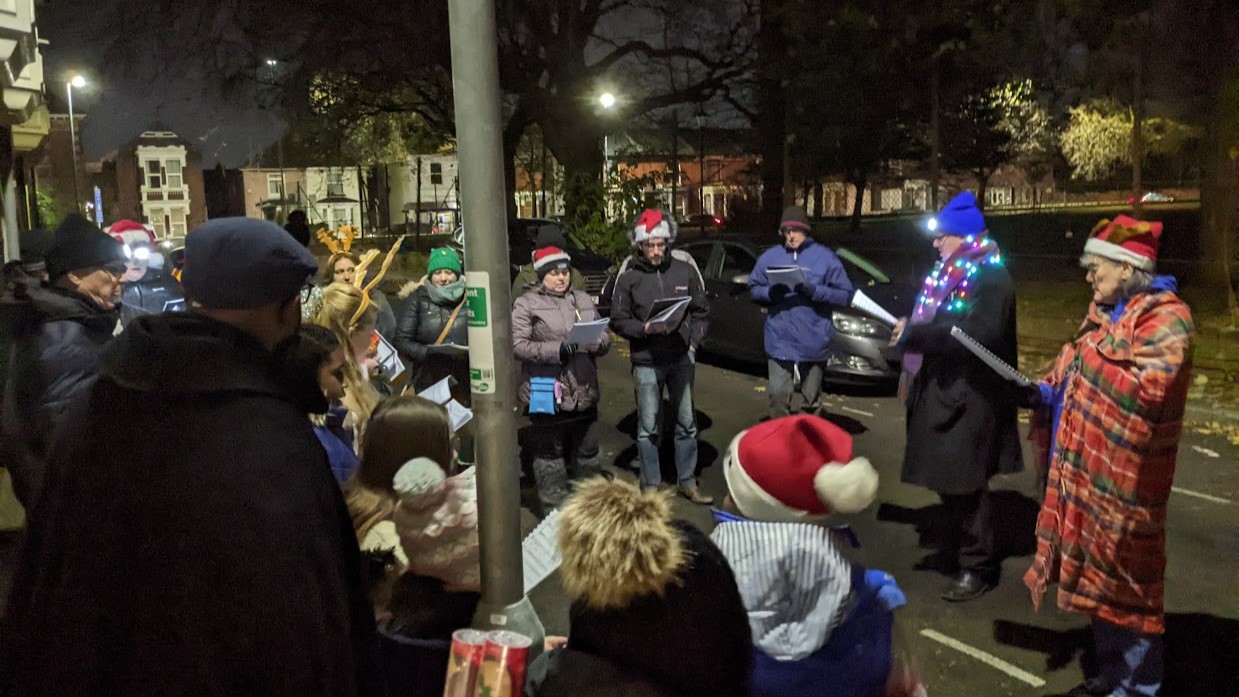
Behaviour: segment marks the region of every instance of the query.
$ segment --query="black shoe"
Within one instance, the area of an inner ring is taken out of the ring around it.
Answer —
[[[914,570],[923,571],[935,571],[951,577],[957,576],[960,570],[957,554],[952,553],[945,551],[938,551],[925,556],[914,564]]]
[[[964,602],[978,598],[994,588],[994,584],[969,571],[964,571],[942,592],[941,598],[950,602]]]

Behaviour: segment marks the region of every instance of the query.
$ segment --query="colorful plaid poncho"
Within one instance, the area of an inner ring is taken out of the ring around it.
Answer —
[[[1036,524],[1037,552],[1024,580],[1037,607],[1050,583],[1058,582],[1058,606],[1064,610],[1090,615],[1142,633],[1164,633],[1165,516],[1175,467],[1190,374],[1193,325],[1189,308],[1172,292],[1153,292],[1133,297],[1114,322],[1094,304],[1074,341],[1064,346],[1055,366],[1043,382],[1056,391],[1062,386],[1062,414],[1050,454],[1047,494]],[[1043,411],[1034,427],[1052,427]]]

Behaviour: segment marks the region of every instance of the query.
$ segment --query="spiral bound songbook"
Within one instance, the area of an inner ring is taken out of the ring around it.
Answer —
[[[992,369],[1006,379],[1022,386],[1028,386],[1034,383],[1013,367],[991,352],[957,326],[953,326],[950,333],[957,340]]]

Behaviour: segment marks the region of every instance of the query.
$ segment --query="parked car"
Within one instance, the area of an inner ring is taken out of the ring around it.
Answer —
[[[725,228],[725,222],[723,218],[719,216],[707,213],[699,213],[691,216],[679,222],[678,225],[681,231],[688,231],[705,233],[716,232],[720,231]]]
[[[610,260],[587,249],[575,236],[572,231],[561,223],[550,219],[533,219],[517,218],[508,221],[508,241],[511,269],[510,282],[514,281],[520,267],[531,263],[536,240],[539,229],[544,226],[553,226],[561,229],[567,242],[567,251],[572,258],[572,265],[585,277],[586,291],[605,317],[610,307],[610,295],[602,296],[602,291],[610,275],[614,270],[614,266]]]
[[[1149,191],[1139,198],[1142,203],[1159,203],[1172,202],[1175,200],[1173,196],[1153,191]],[[1130,205],[1136,202],[1135,196],[1128,198],[1127,203]]]
[[[703,275],[711,307],[709,332],[702,350],[708,353],[733,358],[744,362],[763,363],[767,360],[764,347],[764,326],[768,310],[751,300],[748,278],[765,246],[743,239],[710,237],[676,245],[693,257]],[[891,328],[853,309],[838,309],[832,318],[835,330],[831,355],[827,362],[826,377],[829,382],[872,385],[888,383],[899,378],[900,351],[890,346]],[[854,286],[896,316],[910,315],[916,296],[913,285],[893,280],[871,261],[845,248],[838,248],[836,252]],[[612,279],[604,291],[609,296],[615,286]]]

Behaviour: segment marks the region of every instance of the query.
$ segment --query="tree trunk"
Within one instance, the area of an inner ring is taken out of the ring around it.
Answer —
[[[988,181],[992,172],[985,169],[979,169],[974,173],[978,181],[977,202],[977,208],[984,211],[987,201]]]
[[[505,205],[508,219],[513,219],[519,216],[516,204],[516,160],[521,140],[529,124],[529,119],[519,107],[509,118],[502,135],[504,176],[505,184]]]
[[[856,193],[849,225],[849,231],[854,234],[859,233],[862,216],[864,194],[867,183],[867,172],[856,172],[848,179],[848,183],[852,184],[855,188]]]
[[[758,151],[761,157],[761,177],[762,189],[761,226],[765,229],[775,229],[778,225],[785,197],[785,172],[787,137],[786,102],[783,84],[783,77],[786,49],[782,26],[783,0],[763,0],[760,4],[760,24],[758,38],[758,114],[756,126]]]
[[[819,181],[814,184],[813,192],[814,210],[814,219],[820,219],[823,217],[823,208],[824,200],[822,183]]]
[[[1132,175],[1132,195],[1134,199],[1134,211],[1138,213],[1142,207],[1143,186],[1142,181],[1143,161],[1146,149],[1143,123],[1145,116],[1144,93],[1144,58],[1137,54],[1137,66],[1133,82],[1132,128],[1131,147]]]
[[[1239,244],[1236,234],[1239,222],[1236,210],[1239,205],[1239,167],[1229,151],[1239,136],[1239,67],[1224,60],[1222,51],[1215,50],[1217,45],[1202,41],[1201,45],[1216,53],[1217,70],[1212,112],[1207,129],[1207,149],[1202,186],[1201,213],[1206,263],[1203,274],[1209,287],[1219,292],[1225,290],[1227,306],[1233,314],[1239,307],[1231,274]]]

